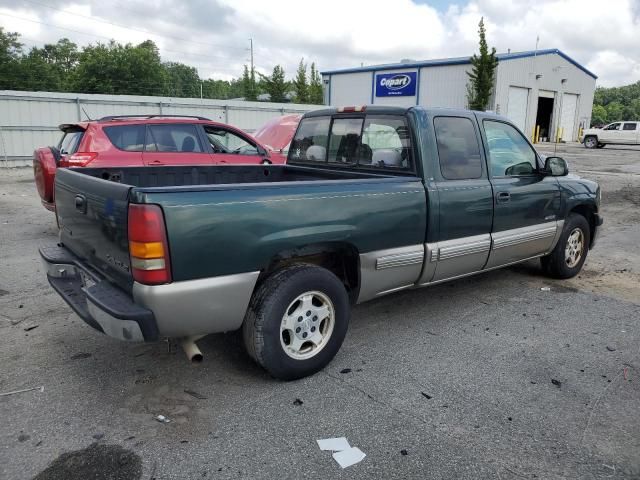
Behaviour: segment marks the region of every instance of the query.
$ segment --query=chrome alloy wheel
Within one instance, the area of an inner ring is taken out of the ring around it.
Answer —
[[[587,137],[585,140],[585,146],[588,148],[595,148],[597,144],[597,140],[593,137]]]
[[[327,344],[333,332],[335,321],[335,311],[331,300],[324,294],[318,291],[310,291],[301,294],[290,303],[282,319],[280,330],[280,339],[283,350],[292,358],[296,360],[306,360],[318,354]]]
[[[574,228],[568,237],[565,248],[565,262],[569,268],[574,268],[580,261],[582,257],[585,245],[583,231],[579,228]]]

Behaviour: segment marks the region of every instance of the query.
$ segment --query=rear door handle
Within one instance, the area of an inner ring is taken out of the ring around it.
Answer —
[[[163,162],[159,160],[153,160],[149,162],[149,165],[164,165],[164,162]]]
[[[508,192],[498,192],[496,196],[497,200],[499,203],[508,202],[510,199],[510,193]]]

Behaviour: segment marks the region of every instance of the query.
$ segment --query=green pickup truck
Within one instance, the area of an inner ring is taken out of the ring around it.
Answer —
[[[334,357],[346,336],[351,306],[403,289],[423,287],[540,257],[543,270],[555,278],[571,278],[580,271],[601,223],[599,185],[569,174],[566,162],[558,157],[541,158],[521,132],[506,119],[489,113],[435,109],[370,106],[317,110],[304,115],[292,141],[286,165],[244,166],[197,166],[60,169],[56,177],[55,194],[60,242],[40,249],[50,284],[86,323],[112,337],[133,341],[155,341],[165,337],[179,339],[192,361],[203,359],[195,341],[207,334],[242,329],[247,352],[275,378],[298,379],[322,369]]]

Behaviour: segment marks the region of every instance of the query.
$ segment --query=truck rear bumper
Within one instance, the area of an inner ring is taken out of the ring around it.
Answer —
[[[136,304],[130,296],[87,268],[67,249],[57,245],[40,248],[40,254],[46,269],[48,282],[81,319],[93,328],[109,336],[126,341],[155,341],[160,337],[153,312]]]
[[[114,286],[88,267],[65,247],[55,245],[41,248],[40,253],[45,265],[48,281],[69,305],[88,325],[112,337],[129,341],[154,341],[162,337],[178,338],[237,330],[241,326],[260,272],[252,272],[170,283],[162,285],[145,285],[134,282],[131,295]]]

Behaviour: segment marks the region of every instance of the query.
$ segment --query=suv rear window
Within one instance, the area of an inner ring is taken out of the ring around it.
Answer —
[[[105,133],[113,145],[120,150],[129,151],[141,151],[144,149],[145,127],[144,125],[122,125],[120,126],[114,126],[104,127]]]
[[[64,155],[76,153],[81,140],[85,130],[78,130],[74,131],[65,131],[59,143],[58,149],[60,150],[60,153]]]
[[[401,116],[379,115],[372,114],[362,117],[335,117],[332,122],[330,117],[310,117],[302,120],[291,144],[288,157],[289,162],[316,162],[364,168],[387,169],[411,171],[413,167],[411,160],[411,143],[409,131],[405,118]]]

